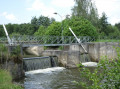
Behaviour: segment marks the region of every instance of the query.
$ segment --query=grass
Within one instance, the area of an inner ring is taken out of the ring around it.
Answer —
[[[120,42],[120,40],[108,39],[103,39],[94,41],[95,42]]]
[[[21,87],[21,86],[13,84],[12,82],[12,78],[10,74],[7,70],[0,69],[0,89],[25,89]]]

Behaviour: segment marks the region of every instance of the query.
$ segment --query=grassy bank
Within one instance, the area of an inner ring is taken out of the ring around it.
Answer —
[[[0,89],[23,89],[21,86],[13,84],[12,82],[12,78],[10,74],[7,70],[4,70],[0,69]]]

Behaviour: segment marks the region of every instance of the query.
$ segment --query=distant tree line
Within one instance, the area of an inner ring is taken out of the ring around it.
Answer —
[[[111,25],[107,20],[107,15],[103,12],[102,16],[100,17],[99,17],[96,6],[95,6],[94,2],[91,1],[93,0],[74,0],[75,2],[75,4],[73,8],[72,9],[72,16],[70,17],[65,17],[67,18],[60,22],[55,21],[55,19],[44,16],[41,15],[41,16],[37,18],[35,15],[33,18],[32,18],[30,23],[16,24],[12,24],[10,23],[6,25],[6,27],[10,36],[19,35],[29,35],[46,36],[50,35],[53,36],[61,36],[62,33],[62,31],[64,36],[72,36],[72,35],[68,28],[71,27],[77,36],[111,36],[113,37],[120,36],[120,23],[116,23],[115,25]],[[5,35],[5,33],[3,29],[2,25],[0,25],[0,37],[6,36]]]

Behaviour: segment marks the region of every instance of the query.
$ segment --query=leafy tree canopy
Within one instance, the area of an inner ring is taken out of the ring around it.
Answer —
[[[36,36],[44,36],[46,31],[46,27],[42,25],[41,25],[38,30],[33,34]]]
[[[78,36],[97,36],[97,32],[95,27],[87,20],[83,18],[79,17],[72,17],[71,19],[67,19],[63,21],[64,28],[63,33],[65,36],[73,36],[69,29],[69,27],[71,27],[74,33]]]
[[[42,15],[38,18],[36,18],[36,16],[31,19],[31,24],[41,26],[42,25],[46,27],[48,27],[51,23],[55,21],[55,19],[53,18],[49,18],[45,16],[42,16]]]
[[[73,8],[72,7],[72,12],[73,16],[83,17],[84,18],[89,20],[94,26],[98,25],[98,18],[99,20],[98,15],[97,9],[94,3],[93,4],[93,0],[74,0],[75,2],[75,4]]]
[[[115,25],[119,30],[120,32],[120,22],[118,23],[115,24]]]
[[[48,27],[46,30],[46,31],[45,35],[54,36],[61,36],[61,31],[62,31],[61,27],[61,23],[59,22],[54,22],[49,26]]]

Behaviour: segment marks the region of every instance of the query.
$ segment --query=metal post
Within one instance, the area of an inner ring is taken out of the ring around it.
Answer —
[[[3,27],[8,40],[9,45],[12,45],[12,42],[9,36],[6,28],[4,24],[3,23]]]
[[[81,43],[80,39],[78,39],[76,35],[74,33],[70,27],[69,28],[69,29],[72,33],[78,42],[79,43]],[[87,53],[87,52],[83,46],[84,45],[80,44],[84,51]]]
[[[62,17],[59,13],[55,12],[54,14],[59,15],[61,19],[61,32],[62,44],[63,42],[63,23],[62,22],[63,18]]]
[[[64,43],[63,40],[64,42],[63,35],[63,24],[62,19],[63,21],[63,15],[62,17],[59,13],[55,12],[54,14],[59,15],[61,19],[61,32],[62,44]],[[66,15],[66,17],[70,16],[71,15]]]

